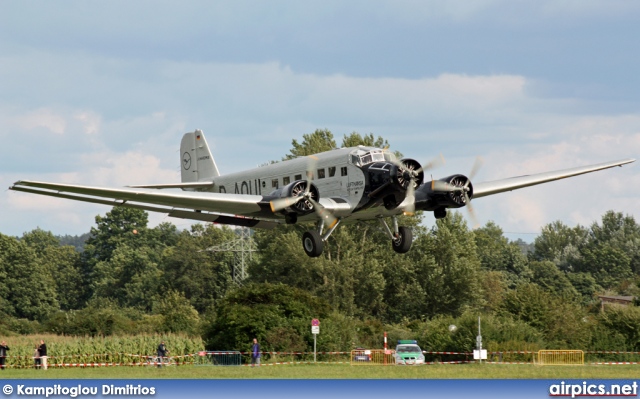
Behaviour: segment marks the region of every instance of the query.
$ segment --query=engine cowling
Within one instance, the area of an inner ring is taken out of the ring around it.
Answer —
[[[403,168],[394,163],[388,162],[376,162],[366,166],[366,173],[368,181],[368,197],[375,201],[383,201],[386,207],[390,209],[394,208],[403,201],[406,192],[410,184],[414,184],[416,189],[423,182],[424,176],[424,172],[413,173],[422,167],[416,160],[406,158],[400,161],[405,166]]]
[[[467,199],[470,200],[473,198],[473,186],[469,178],[460,174],[450,176],[436,180],[430,183],[428,182],[419,188],[416,205],[418,209],[427,210],[434,210],[444,208],[459,208],[467,205]],[[446,184],[437,184],[441,182]]]
[[[268,197],[283,198],[289,198],[293,199],[305,193],[307,189],[307,180],[297,180],[289,184],[272,192]],[[309,201],[305,199],[296,202],[292,200],[292,204],[282,209],[283,213],[288,214],[305,215],[313,212],[313,204]],[[312,199],[317,202],[320,199],[319,190],[313,183],[309,183],[310,187],[309,192]]]

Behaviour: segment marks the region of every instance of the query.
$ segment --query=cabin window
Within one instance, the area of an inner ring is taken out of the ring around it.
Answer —
[[[341,167],[341,176],[347,176],[347,167]]]
[[[300,174],[298,174],[294,176],[294,180],[302,180],[302,175]]]
[[[318,175],[318,179],[322,179],[325,178],[325,170],[323,167],[322,169],[318,169],[317,172]]]
[[[277,189],[278,187],[278,179],[272,179],[272,187]]]
[[[334,167],[329,167],[328,169],[329,173],[329,177],[331,177],[335,176],[336,169],[335,165]]]
[[[283,186],[285,186],[289,184],[290,182],[290,177],[288,176],[284,177],[283,178]]]

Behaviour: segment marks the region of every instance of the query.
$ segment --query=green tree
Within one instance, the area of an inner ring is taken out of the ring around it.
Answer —
[[[300,144],[296,139],[292,139],[292,148],[289,153],[283,158],[286,160],[297,158],[297,157],[310,155],[331,150],[337,147],[332,133],[327,129],[318,129],[313,133],[303,135],[303,140]]]
[[[528,267],[528,262],[519,245],[515,242],[511,242],[503,236],[503,230],[493,222],[488,222],[485,226],[474,230],[474,235],[477,253],[480,260],[482,269],[504,272],[508,285],[513,288],[517,283],[529,281],[531,277],[531,272]]]
[[[87,287],[83,282],[81,255],[77,252],[73,246],[57,246],[46,248],[43,252],[40,261],[54,282],[57,299],[62,310],[79,309],[84,305],[83,299],[87,296]]]
[[[546,291],[536,284],[532,283],[522,283],[515,289],[508,292],[505,296],[502,307],[499,313],[503,315],[508,314],[519,320],[523,320],[532,326],[543,332],[545,341],[552,347],[587,348],[590,341],[589,325],[585,322],[586,318],[586,311],[575,303],[569,302]]]
[[[91,237],[87,240],[83,254],[91,266],[100,261],[108,261],[111,257],[114,251],[121,245],[126,245],[131,248],[137,248],[148,245],[147,225],[148,223],[148,214],[141,210],[123,207],[115,207],[104,216],[97,215],[95,219],[97,225],[91,228]]]
[[[71,246],[60,246],[59,240],[52,233],[39,228],[24,234],[21,241],[34,251],[38,262],[42,265],[50,280],[53,281],[57,299],[61,309],[66,310],[79,308],[86,293],[86,286],[82,283],[82,266],[80,260],[80,254]]]
[[[26,243],[29,247],[33,249],[38,257],[42,259],[45,250],[51,247],[59,247],[60,245],[59,241],[51,232],[47,231],[37,228],[28,233],[24,233],[21,240]]]
[[[631,277],[633,273],[631,264],[632,258],[624,250],[613,243],[604,242],[602,243],[596,243],[588,245],[583,251],[583,260],[581,270],[582,271],[591,273],[599,284],[606,288],[612,288],[617,285],[623,280]]]
[[[631,351],[640,351],[640,308],[635,306],[630,306],[626,307],[620,306],[611,306],[601,313],[598,317],[599,322],[609,330],[609,335],[619,335],[625,338],[626,348],[621,348]],[[615,350],[621,350],[620,348]]]
[[[115,300],[120,307],[136,307],[149,312],[156,298],[161,295],[162,272],[154,261],[155,255],[152,250],[146,247],[138,249],[134,249],[122,244],[112,254],[109,260],[97,263],[92,276],[93,282],[93,297],[98,298],[109,298]]]
[[[274,331],[286,334],[286,341],[299,343],[302,339],[306,344],[307,350],[312,340],[311,333],[309,328],[311,319],[327,317],[331,310],[326,302],[304,291],[281,284],[248,284],[231,292],[216,306],[216,316],[214,322],[207,327],[204,338],[208,349],[221,350],[244,348],[249,346],[253,338],[257,338],[262,344],[261,349],[265,351],[270,351],[279,344],[269,342],[267,338],[272,339],[277,336]]]
[[[376,139],[372,133],[363,136],[357,132],[353,132],[349,135],[345,134],[342,143],[342,147],[355,147],[360,145],[372,147],[383,148],[388,148],[390,145],[388,141],[379,136]]]
[[[560,221],[556,221],[543,227],[541,233],[534,241],[534,250],[530,255],[533,260],[554,262],[559,269],[565,271],[577,271],[581,260],[581,251],[586,244],[588,239],[588,230],[580,225],[573,228],[569,227]]]
[[[39,261],[34,250],[15,238],[0,234],[0,292],[1,304],[5,313],[11,316],[33,320],[43,320],[51,313],[57,310],[59,306],[56,297],[55,284],[50,274]]]
[[[195,308],[191,305],[190,301],[177,291],[171,290],[159,297],[153,305],[153,313],[158,314],[163,316],[163,321],[162,328],[164,332],[179,333],[179,332],[186,333],[190,335],[196,335],[199,333],[200,321],[199,315]]]
[[[600,273],[600,278],[606,278],[608,284],[615,284],[629,278],[633,273],[640,274],[640,227],[635,221],[633,217],[612,211],[608,211],[603,215],[601,224],[592,223],[588,244],[583,252],[591,258],[584,260],[583,271],[601,270],[606,273]],[[624,254],[624,259],[617,262],[611,257],[617,254]],[[607,277],[606,270],[610,271]],[[593,263],[605,261],[599,264]]]
[[[414,243],[414,247],[409,255],[416,265],[416,275],[422,290],[425,294],[423,302],[423,314],[430,318],[439,314],[458,315],[467,309],[481,306],[478,302],[481,297],[479,277],[480,261],[476,252],[476,246],[473,232],[469,231],[466,222],[458,212],[449,214],[446,218],[437,220],[436,225],[429,234],[424,235]]]
[[[215,304],[216,300],[223,298],[232,285],[234,253],[228,252],[214,252],[205,250],[208,248],[222,245],[237,238],[236,234],[229,228],[220,228],[211,224],[205,226],[197,224],[192,226],[191,231],[183,231],[178,237],[176,245],[165,250],[162,265],[164,276],[164,285],[169,289],[182,293],[190,302],[198,312],[203,313]]]
[[[536,283],[542,288],[557,296],[564,298],[567,300],[578,300],[578,293],[575,289],[566,275],[566,274],[559,270],[553,262],[547,261],[540,262],[532,261],[529,266],[533,273],[532,282]]]

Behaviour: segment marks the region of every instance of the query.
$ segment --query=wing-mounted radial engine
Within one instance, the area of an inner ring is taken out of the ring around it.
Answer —
[[[302,216],[314,212],[314,205],[320,198],[319,190],[313,183],[303,180],[297,180],[289,184],[270,193],[269,197],[276,197],[270,203],[273,212],[280,212],[284,214],[288,223],[296,223],[298,216]]]
[[[482,158],[477,158],[468,177],[461,174],[457,174],[442,178],[423,185],[416,191],[416,208],[422,210],[433,211],[435,218],[439,219],[446,217],[446,209],[466,207],[474,226],[478,225],[477,220],[471,202],[474,192],[473,186],[471,180],[482,165]]]
[[[451,176],[431,181],[419,188],[418,192],[425,193],[427,197],[427,201],[421,201],[417,202],[418,209],[425,210],[435,210],[439,208],[459,208],[468,205],[473,196],[473,185],[468,177],[461,174],[457,174]]]
[[[363,167],[365,174],[368,179],[368,192],[367,196],[372,204],[382,202],[387,209],[394,209],[405,199],[407,191],[414,190],[421,184],[424,178],[424,173],[421,166],[418,161],[408,158],[395,162],[376,162]]]

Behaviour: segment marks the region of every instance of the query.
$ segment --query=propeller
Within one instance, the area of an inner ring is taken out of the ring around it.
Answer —
[[[483,164],[483,158],[477,156],[464,184],[451,184],[451,183],[439,180],[432,180],[431,185],[432,191],[439,192],[451,192],[449,193],[457,192],[461,194],[464,199],[465,204],[474,227],[472,228],[476,228],[480,225],[471,202],[469,195],[471,181],[477,173]]]
[[[401,170],[403,175],[401,179],[408,181],[405,197],[404,214],[411,216],[415,214],[415,187],[423,182],[416,183],[416,180],[421,173],[441,166],[445,164],[445,160],[442,154],[440,155],[417,169],[413,169],[398,161],[393,161],[394,164]]]
[[[306,178],[306,187],[304,191],[300,190],[294,192],[295,188],[292,191],[292,196],[288,197],[275,199],[269,202],[273,213],[294,205],[303,200],[307,201],[309,203],[309,207],[313,209],[320,219],[324,221],[326,225],[330,228],[334,227],[338,220],[333,214],[318,202],[312,198],[311,187],[311,179],[316,168],[318,159],[315,155],[310,155],[307,167]]]
[[[469,188],[468,188],[471,181],[483,164],[483,159],[478,156],[475,160],[471,170],[469,174],[468,179],[466,183],[463,188],[463,192],[467,209],[471,220],[473,224],[474,229],[480,226],[473,207],[471,204],[471,200],[468,194]]]

